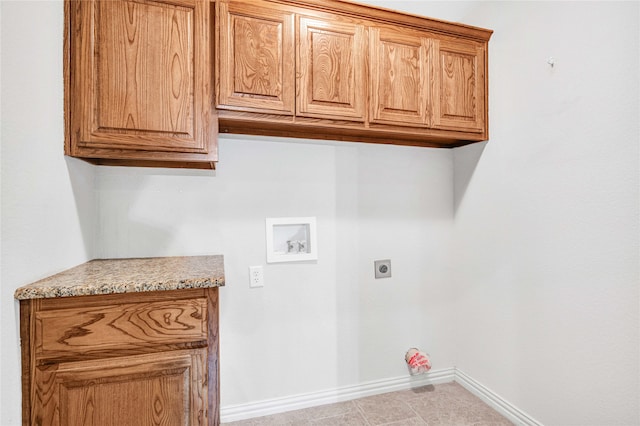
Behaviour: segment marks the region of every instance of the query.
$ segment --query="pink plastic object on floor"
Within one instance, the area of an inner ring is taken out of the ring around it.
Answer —
[[[422,352],[415,348],[411,348],[406,352],[405,358],[411,374],[414,375],[428,372],[431,368],[431,362],[428,354]]]

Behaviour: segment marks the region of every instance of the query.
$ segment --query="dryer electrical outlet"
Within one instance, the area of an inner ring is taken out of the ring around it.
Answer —
[[[380,260],[374,261],[375,273],[375,279],[384,278],[391,278],[391,262],[389,258],[384,260]]]

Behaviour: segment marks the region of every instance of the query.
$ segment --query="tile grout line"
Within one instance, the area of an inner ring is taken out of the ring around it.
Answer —
[[[364,421],[366,425],[371,426],[372,426],[367,417],[365,413],[364,414],[364,410],[357,402],[357,400],[353,402],[360,415]]]
[[[411,405],[407,402],[406,401],[402,401],[410,410],[414,415],[412,418],[417,418],[424,422],[426,422],[419,413],[415,411]]]

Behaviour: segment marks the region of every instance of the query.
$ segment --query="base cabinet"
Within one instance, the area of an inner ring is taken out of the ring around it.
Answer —
[[[102,296],[86,296],[52,299],[36,299],[21,301],[21,324],[23,371],[23,425],[77,426],[200,425],[219,425],[217,310],[217,288],[208,289],[182,290]]]

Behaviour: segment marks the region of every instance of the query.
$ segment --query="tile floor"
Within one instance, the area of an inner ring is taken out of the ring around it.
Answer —
[[[305,426],[318,425],[371,426],[375,425],[398,426],[430,425],[455,426],[493,426],[513,424],[456,382],[426,386],[410,390],[388,393],[345,402],[321,406],[263,417],[222,424],[226,426],[271,426],[300,425]]]

